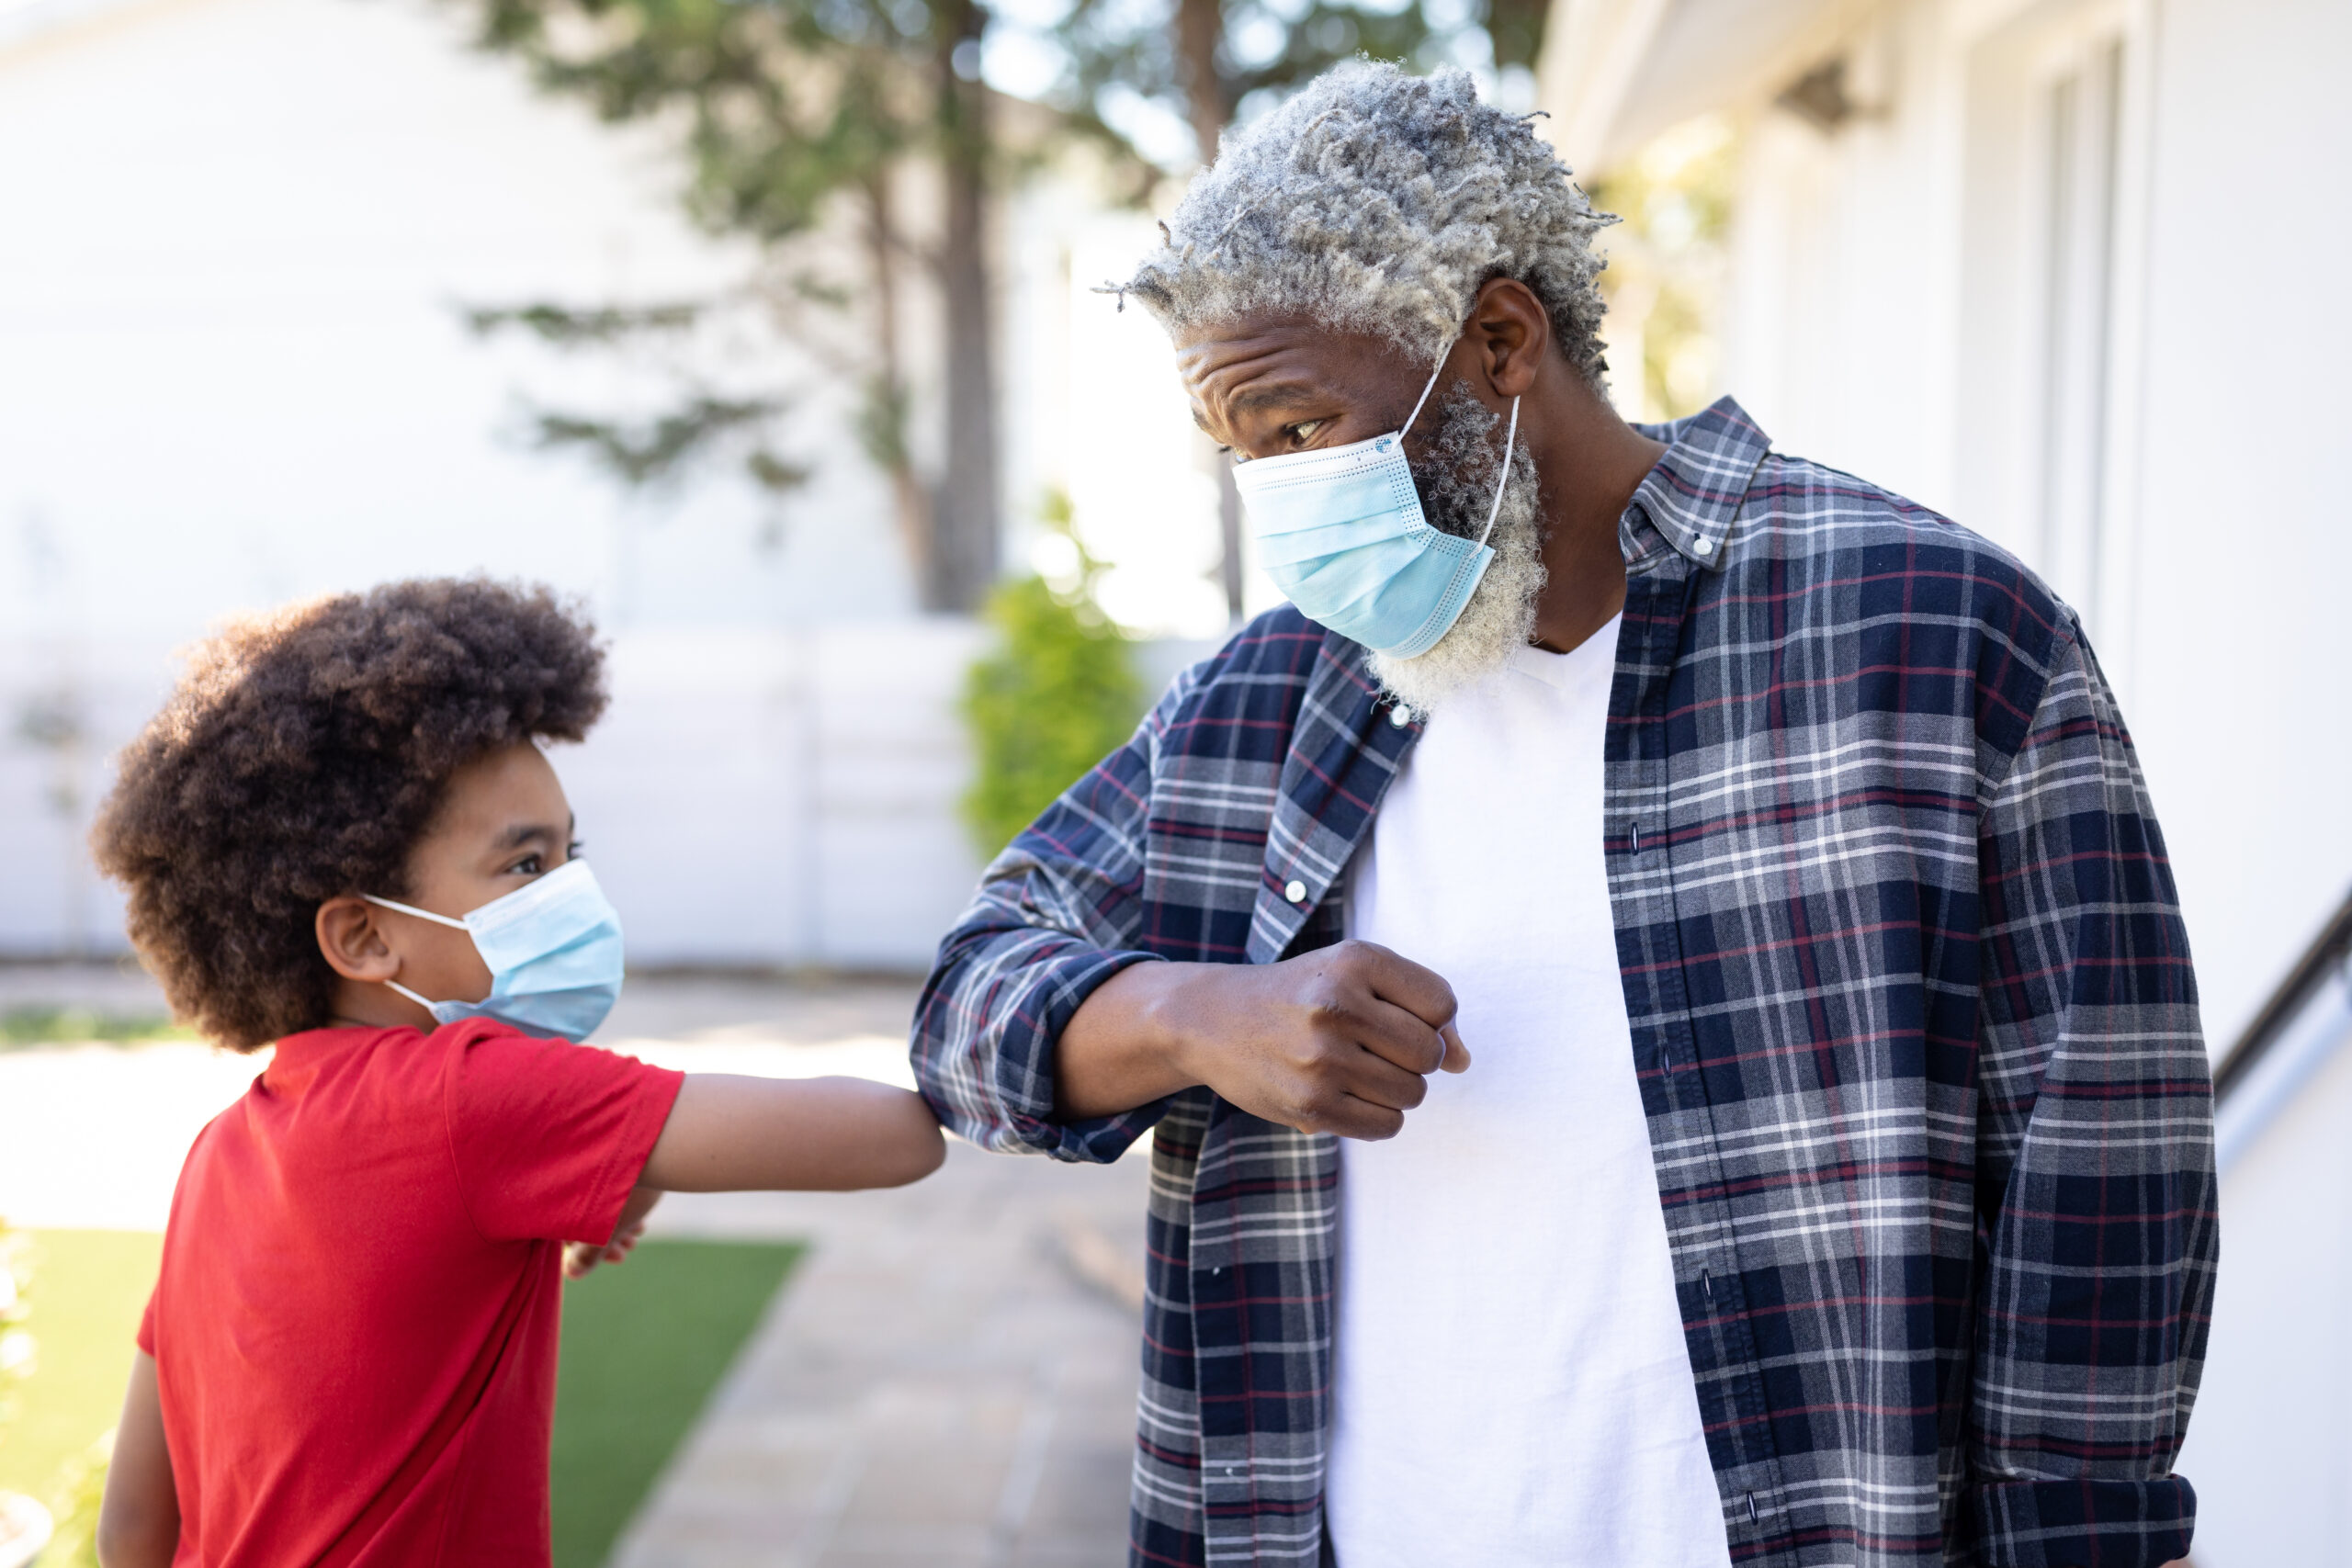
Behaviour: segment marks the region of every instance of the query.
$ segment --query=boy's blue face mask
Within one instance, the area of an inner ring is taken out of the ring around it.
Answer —
[[[1487,525],[1476,541],[1441,531],[1427,523],[1402,444],[1443,369],[1442,358],[1403,427],[1396,432],[1339,447],[1255,459],[1236,465],[1233,476],[1260,546],[1261,562],[1293,604],[1309,618],[1376,651],[1398,658],[1414,658],[1433,647],[1457,621],[1496,553],[1487,546],[1508,483],[1519,408],[1514,398],[1502,468]]]
[[[616,913],[599,888],[586,861],[573,860],[522,887],[456,919],[372,896],[369,903],[468,931],[493,976],[492,992],[481,1001],[434,1001],[390,980],[390,988],[428,1009],[441,1025],[475,1016],[488,1016],[536,1035],[582,1041],[603,1022],[620,993],[624,973],[622,931]]]

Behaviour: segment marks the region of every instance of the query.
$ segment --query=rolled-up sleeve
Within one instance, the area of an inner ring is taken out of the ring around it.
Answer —
[[[1978,1205],[1984,1271],[1979,1282],[1962,1523],[1984,1568],[2153,1568],[2188,1554],[2196,1506],[2189,1482],[2172,1473],[2201,1371],[2218,1248],[2210,1081],[2186,937],[2161,835],[2113,697],[2077,630],[2059,653],[2026,742],[1984,803],[1980,848],[1983,894]]]
[[[1196,671],[1181,676],[1128,742],[1075,784],[988,867],[973,902],[943,942],[913,1021],[910,1056],[920,1089],[946,1127],[977,1145],[1001,1152],[1040,1152],[1072,1162],[1114,1160],[1164,1113],[1164,1101],[1112,1117],[1061,1121],[1055,1116],[1057,1044],[1064,1026],[1096,988],[1123,969],[1155,956],[1139,948],[1146,834],[1156,761],[1170,722],[1198,684]]]

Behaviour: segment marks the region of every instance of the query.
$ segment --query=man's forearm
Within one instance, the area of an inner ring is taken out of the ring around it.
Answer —
[[[1209,965],[1161,962],[1136,964],[1117,973],[1091,994],[1068,1021],[1057,1042],[1055,1077],[1056,1113],[1069,1120],[1118,1115],[1199,1083],[1184,1065],[1181,1036],[1171,1026],[1171,1012],[1191,974]]]
[[[1392,1137],[1425,1094],[1424,1074],[1466,1069],[1470,1058],[1454,1028],[1455,999],[1442,977],[1374,943],[1347,942],[1272,964],[1148,963],[1129,966],[1098,987],[1073,1012],[1056,1043],[1054,1072],[1056,1114],[1071,1119],[1115,1116],[1201,1084],[1255,1116],[1305,1131],[1363,1138]]]

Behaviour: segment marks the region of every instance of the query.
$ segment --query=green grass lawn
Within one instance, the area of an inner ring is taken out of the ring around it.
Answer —
[[[602,1269],[567,1291],[553,1455],[556,1568],[597,1568],[801,1254],[798,1246],[654,1240],[642,1245],[626,1266]],[[141,1314],[155,1275],[162,1238],[154,1234],[49,1230],[34,1235],[33,1314],[25,1325],[39,1338],[39,1370],[17,1392],[17,1417],[0,1439],[0,1487],[50,1499],[67,1466],[115,1424]]]
[[[130,1044],[163,1040],[194,1040],[198,1038],[192,1030],[175,1024],[168,1016],[157,1013],[104,1011],[83,1007],[20,1006],[0,1010],[0,1050],[94,1041]]]
[[[640,1245],[625,1266],[601,1269],[567,1289],[553,1448],[554,1560],[557,1568],[597,1568],[802,1252],[797,1246],[653,1239]]]

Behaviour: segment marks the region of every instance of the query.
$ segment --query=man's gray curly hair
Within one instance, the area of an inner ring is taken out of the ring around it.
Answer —
[[[1499,276],[1524,282],[1544,303],[1566,356],[1597,388],[1604,373],[1598,331],[1603,313],[1592,236],[1615,219],[1596,211],[1528,121],[1480,104],[1471,77],[1458,69],[1416,78],[1389,64],[1358,61],[1333,67],[1269,115],[1226,136],[1215,164],[1193,180],[1157,249],[1118,292],[1139,298],[1171,332],[1272,312],[1386,336],[1419,362],[1432,365],[1461,332],[1480,286]]]

